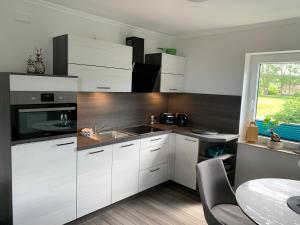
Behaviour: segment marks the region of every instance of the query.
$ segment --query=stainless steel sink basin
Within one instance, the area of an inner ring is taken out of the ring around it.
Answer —
[[[91,138],[95,140],[103,140],[116,139],[128,137],[132,136],[133,135],[122,131],[114,130],[110,130],[112,131],[105,131],[94,134],[89,138]]]

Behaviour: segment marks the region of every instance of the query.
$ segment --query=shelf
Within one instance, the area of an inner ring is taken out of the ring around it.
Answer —
[[[216,157],[200,156],[199,157],[200,160],[202,161],[212,159],[222,159],[223,161],[233,157],[236,155],[227,153]]]

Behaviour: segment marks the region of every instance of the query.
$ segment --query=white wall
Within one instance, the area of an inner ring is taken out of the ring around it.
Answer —
[[[179,55],[183,55],[187,57],[186,79],[185,88],[187,92],[213,94],[238,95],[242,95],[242,88],[244,68],[245,53],[256,52],[291,50],[300,50],[300,23],[297,24],[281,25],[243,31],[206,36],[195,38],[176,40],[175,45],[179,51]]]
[[[33,0],[0,0],[0,72],[26,72],[26,62],[27,58],[30,54],[34,54],[34,47],[43,48],[45,56],[46,72],[52,74],[52,37],[68,33],[76,35],[92,37],[114,42],[124,44],[126,36],[138,36],[145,39],[145,53],[158,52],[157,47],[170,47],[170,37],[157,33],[132,27],[112,21],[78,13],[75,11],[68,11],[63,8],[55,9],[50,3],[45,6],[29,3]],[[30,16],[31,23],[18,22],[16,19],[19,13]],[[39,0],[34,0],[35,2],[44,4],[44,2]]]

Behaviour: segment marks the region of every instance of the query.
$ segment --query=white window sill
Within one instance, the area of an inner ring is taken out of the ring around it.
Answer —
[[[298,142],[294,142],[286,140],[282,140],[283,144],[284,144],[284,148],[280,150],[275,150],[267,147],[267,143],[270,139],[269,137],[261,136],[258,137],[258,142],[254,144],[245,142],[246,141],[241,141],[238,143],[245,144],[254,146],[258,146],[257,147],[273,151],[277,151],[291,154],[295,154],[299,155],[300,153],[300,151],[296,151],[298,150],[299,143]]]

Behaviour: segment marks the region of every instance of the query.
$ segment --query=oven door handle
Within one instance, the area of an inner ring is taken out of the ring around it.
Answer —
[[[54,108],[39,108],[23,109],[22,109],[17,110],[21,113],[37,112],[55,111],[65,111],[76,110],[76,107],[56,107]]]

